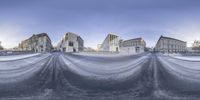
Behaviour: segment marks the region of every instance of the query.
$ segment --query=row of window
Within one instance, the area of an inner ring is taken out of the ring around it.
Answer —
[[[162,41],[162,44],[174,44],[185,45],[187,43],[175,40],[166,40],[162,39],[161,43]]]
[[[109,38],[110,38],[109,43],[110,41],[110,45],[118,45],[118,38],[117,40],[118,36],[112,35],[110,35]]]
[[[135,46],[142,45],[142,42],[140,41],[126,41],[122,43],[124,47],[127,46]]]

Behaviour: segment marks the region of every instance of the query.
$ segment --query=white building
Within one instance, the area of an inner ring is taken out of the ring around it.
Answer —
[[[111,33],[109,34],[108,34],[106,38],[100,46],[99,51],[112,52],[119,52],[119,37],[118,36]]]
[[[18,49],[21,51],[26,51],[41,52],[49,52],[51,51],[53,47],[52,46],[51,41],[48,35],[46,34],[48,33],[39,33],[41,34],[36,34],[35,36],[35,34],[31,37],[30,38],[23,41],[19,44]]]
[[[131,54],[139,53],[143,53],[145,51],[146,43],[144,40],[145,39],[139,38],[134,38],[136,39],[131,39],[123,41],[124,40],[120,40],[120,53]]]
[[[83,51],[84,47],[84,42],[82,38],[74,33],[70,32],[66,33],[59,43],[58,42],[57,49],[63,52],[78,52]]]
[[[166,53],[179,53],[186,52],[187,48],[186,50],[186,42],[181,40],[176,39],[168,37],[161,36],[158,41],[155,48],[155,51]]]

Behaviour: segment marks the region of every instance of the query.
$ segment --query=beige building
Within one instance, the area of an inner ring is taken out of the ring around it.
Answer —
[[[139,38],[134,38],[136,39],[123,40],[125,41],[121,40],[120,41],[119,45],[120,43],[120,53],[131,54],[139,53],[143,53],[145,51],[146,43],[144,40],[145,39]]]
[[[168,37],[161,36],[158,41],[155,48],[155,51],[166,53],[181,53],[186,52],[186,42],[181,40],[176,39]]]
[[[79,52],[84,50],[84,40],[79,36],[74,33],[70,32],[66,33],[59,43],[58,42],[57,49],[63,52]]]
[[[21,51],[26,51],[41,52],[49,52],[51,51],[53,47],[52,46],[51,41],[48,35],[46,34],[48,33],[41,33],[39,34],[35,34],[28,39],[25,40],[20,43],[18,49]]]
[[[103,42],[100,46],[99,51],[114,52],[119,52],[119,37],[118,36],[111,33],[110,34],[109,33]]]

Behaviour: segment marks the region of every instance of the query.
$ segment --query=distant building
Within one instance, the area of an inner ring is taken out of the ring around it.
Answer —
[[[97,44],[97,51],[101,51],[101,44]]]
[[[106,38],[101,45],[99,49],[101,50],[99,51],[113,52],[119,52],[119,37],[118,36],[111,33],[109,34],[108,34]]]
[[[46,34],[48,33],[39,33],[41,34],[36,34],[35,36],[35,34],[28,39],[25,40],[20,43],[18,48],[19,48],[20,51],[26,51],[41,52],[49,52],[51,51],[53,47],[52,46],[51,41],[48,35]]]
[[[89,47],[84,47],[84,52],[95,52],[95,50],[93,48]]]
[[[155,51],[166,53],[181,53],[186,52],[186,42],[181,40],[176,39],[168,37],[161,36],[158,41],[155,48]]]
[[[192,43],[192,48],[193,52],[200,53],[200,40],[195,40],[193,44]]]
[[[114,52],[116,52],[130,54],[139,53],[143,53],[145,51],[146,43],[142,38],[138,38],[127,40],[125,40],[119,39],[119,36],[112,34],[108,34],[106,38],[103,42],[104,43],[100,44],[97,45],[98,51]]]
[[[74,33],[70,32],[66,33],[59,43],[58,42],[57,49],[63,52],[79,52],[84,50],[84,40],[79,36]]]
[[[3,46],[1,44],[1,40],[0,42],[0,50],[3,50]]]
[[[120,41],[119,45],[120,43],[120,53],[126,53],[130,54],[141,53],[145,52],[146,42],[145,43],[144,39],[140,38],[134,38],[136,39],[123,40],[125,41],[121,40]]]

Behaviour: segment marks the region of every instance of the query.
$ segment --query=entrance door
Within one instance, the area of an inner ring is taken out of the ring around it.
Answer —
[[[118,51],[118,46],[116,49],[117,53]]]
[[[136,53],[139,53],[140,52],[140,48],[138,47],[134,48],[136,49]]]
[[[62,51],[65,52],[66,52],[66,48],[64,47]]]
[[[77,49],[73,48],[73,52],[76,52],[76,50]]]

